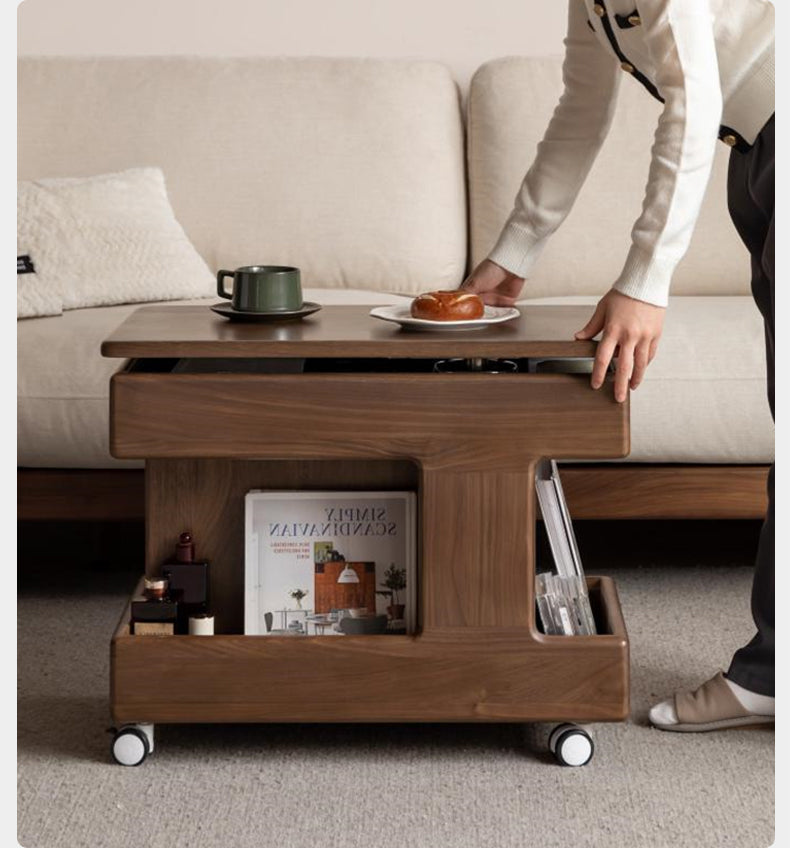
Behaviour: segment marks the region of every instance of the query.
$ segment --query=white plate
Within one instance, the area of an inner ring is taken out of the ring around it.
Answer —
[[[520,315],[519,309],[512,307],[496,307],[485,305],[483,317],[478,319],[451,321],[438,321],[413,318],[410,313],[410,305],[379,306],[371,310],[370,316],[413,329],[430,330],[465,330],[478,329],[512,320]]]

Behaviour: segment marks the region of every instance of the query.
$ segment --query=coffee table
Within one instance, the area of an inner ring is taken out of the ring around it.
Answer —
[[[155,575],[181,529],[194,531],[201,556],[211,560],[211,594],[216,636],[132,637],[126,612],[113,636],[111,652],[111,711],[116,723],[148,726],[162,722],[284,722],[611,721],[626,719],[629,707],[628,640],[614,584],[608,576],[587,578],[600,636],[546,637],[536,629],[534,594],[535,538],[534,467],[541,457],[587,459],[624,457],[629,451],[629,407],[614,401],[611,379],[597,392],[590,390],[588,375],[526,372],[528,364],[542,358],[592,357],[596,344],[573,340],[573,332],[589,318],[586,307],[531,306],[515,321],[475,331],[408,332],[368,317],[368,307],[328,307],[301,322],[260,325],[228,323],[203,306],[158,305],[139,308],[102,344],[102,354],[126,360],[111,382],[111,451],[117,458],[146,460],[146,572]],[[418,493],[418,634],[404,635],[287,638],[243,635],[244,579],[244,494],[251,489],[410,489]],[[433,361],[450,357],[513,359],[522,367],[518,373],[432,373]]]

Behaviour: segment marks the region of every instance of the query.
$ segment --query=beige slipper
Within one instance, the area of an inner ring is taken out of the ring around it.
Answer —
[[[721,671],[693,692],[678,692],[674,698],[678,724],[655,724],[662,730],[681,732],[703,732],[731,728],[774,724],[774,716],[754,714],[745,709],[729,687]]]

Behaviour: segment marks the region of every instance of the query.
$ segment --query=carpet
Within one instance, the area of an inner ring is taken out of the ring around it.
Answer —
[[[19,599],[18,839],[25,848],[248,848],[357,848],[446,848],[566,848],[729,848],[763,848],[773,841],[774,733],[768,729],[694,735],[661,733],[646,724],[648,706],[680,687],[694,687],[728,662],[730,654],[753,635],[748,603],[752,571],[744,554],[724,551],[689,562],[661,536],[652,547],[644,537],[629,565],[606,556],[614,524],[603,525],[598,554],[585,558],[588,573],[610,573],[616,578],[631,642],[633,711],[628,723],[591,726],[597,752],[589,766],[577,769],[558,767],[545,749],[551,725],[203,725],[157,726],[155,752],[140,768],[124,768],[111,763],[107,694],[109,638],[137,575],[129,571],[57,574],[23,581]]]

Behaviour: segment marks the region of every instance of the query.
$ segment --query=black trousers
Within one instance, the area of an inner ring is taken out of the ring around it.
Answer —
[[[728,204],[731,217],[740,236],[751,254],[752,293],[764,320],[767,360],[768,398],[772,415],[774,415],[774,122],[773,115],[760,132],[752,148],[743,154],[734,149],[730,156],[728,179]],[[774,597],[775,552],[774,541],[774,465],[768,475],[768,511],[760,535],[752,592],[751,607],[757,633],[749,643],[735,653],[726,676],[736,683],[751,691],[774,697]]]

